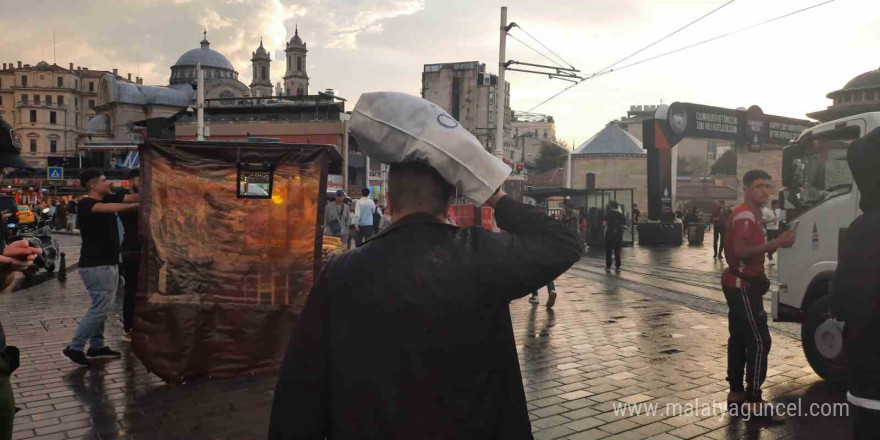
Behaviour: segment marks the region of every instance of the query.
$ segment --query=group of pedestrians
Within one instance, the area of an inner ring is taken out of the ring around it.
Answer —
[[[346,247],[359,247],[368,240],[391,223],[389,212],[385,207],[379,205],[377,200],[370,198],[371,191],[365,187],[361,192],[362,197],[355,201],[347,198],[342,190],[336,191],[334,199],[326,204],[324,210],[324,235],[340,238]]]

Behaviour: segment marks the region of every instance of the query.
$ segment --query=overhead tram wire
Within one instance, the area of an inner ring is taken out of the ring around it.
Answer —
[[[720,39],[729,36],[749,30],[760,26],[766,24],[783,19],[796,14],[802,12],[836,1],[837,0],[828,0],[821,3],[815,4],[806,8],[773,18],[727,33],[714,37],[677,49],[665,53],[643,60],[638,61],[610,71],[602,72],[597,76],[606,74],[615,71],[621,70],[648,62],[665,56],[670,55]]]
[[[702,20],[736,1],[730,0],[725,3],[670,33],[637,51],[619,60],[605,68],[567,87],[529,110],[530,112],[553,99],[564,93],[570,89],[589,79],[595,78],[611,71],[614,66],[650,48]],[[522,31],[527,33],[525,30]]]
[[[785,14],[745,27],[723,34],[689,45],[640,61],[625,65],[620,68],[596,72],[578,82],[562,90],[529,109],[528,112],[531,112],[574,87],[581,84],[587,80],[629,68],[695,47],[723,38],[733,35],[801,13],[836,1],[838,0],[828,0]]]
[[[517,23],[516,27],[520,29],[524,33],[555,56],[567,65],[572,69],[576,69],[573,65],[564,59],[551,49],[545,45],[543,43],[533,36],[519,25]]]
[[[695,24],[711,15],[736,1],[737,0],[730,0],[709,12],[672,32],[637,51],[623,58],[601,70],[598,72],[603,72],[612,68],[616,65],[631,58],[636,55],[648,49],[673,36],[685,29]]]
[[[508,36],[543,57],[549,61],[562,68],[566,68],[563,65],[544,54],[539,51],[521,40],[513,35],[508,33]]]

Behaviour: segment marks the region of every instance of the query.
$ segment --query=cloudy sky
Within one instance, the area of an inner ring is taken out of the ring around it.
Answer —
[[[53,28],[55,32],[55,59],[60,66],[73,64],[143,76],[147,84],[167,84],[171,66],[184,51],[197,47],[205,27],[213,48],[230,58],[246,84],[251,81],[250,57],[262,38],[273,57],[272,82],[282,81],[284,44],[297,26],[309,49],[308,66],[312,92],[329,88],[353,102],[363,92],[389,90],[419,94],[423,64],[475,60],[486,63],[489,70],[497,73],[499,12],[500,2],[489,0],[92,0],[85,2],[30,0],[2,10],[0,25],[0,57],[3,62],[53,60]],[[880,67],[880,8],[875,0],[837,0],[828,5],[667,57],[592,79],[534,111],[555,116],[560,138],[580,144],[608,122],[625,114],[630,105],[684,101],[734,108],[759,104],[765,113],[797,117],[830,105],[825,95],[858,74]],[[585,73],[598,71],[729,0],[508,0],[509,18]],[[822,0],[736,0],[717,13],[621,65],[660,54],[808,6]],[[569,84],[523,73],[510,73],[513,109],[526,111]],[[508,59],[545,64],[549,63],[513,39],[508,40]],[[516,28],[511,34],[528,42],[527,37]]]

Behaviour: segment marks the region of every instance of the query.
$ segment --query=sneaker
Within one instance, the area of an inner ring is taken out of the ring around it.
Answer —
[[[713,254],[713,260],[717,259],[718,255],[717,257],[717,254]]]
[[[610,273],[611,269],[610,267],[606,267],[605,270],[606,272]]]
[[[621,272],[621,268],[620,267],[616,267],[615,270],[615,272],[619,273]]]
[[[743,406],[744,414],[748,414],[774,422],[784,422],[785,420],[784,416],[775,412],[772,404],[764,400],[762,400],[755,402],[748,402]]]
[[[529,303],[534,304],[538,304],[539,302],[537,295],[533,295],[528,299]]]
[[[546,305],[547,308],[552,308],[554,305],[556,300],[557,294],[555,291],[550,291],[548,295],[548,299]]]
[[[90,364],[85,355],[82,351],[71,350],[68,345],[62,352],[62,355],[72,363],[81,367],[89,367]]]
[[[124,333],[122,339],[123,342],[132,342],[131,336],[131,332],[129,331],[128,331]]]
[[[94,349],[90,348],[86,353],[86,357],[94,359],[99,358],[117,358],[121,357],[121,353],[113,350],[107,347],[105,347],[98,349]]]

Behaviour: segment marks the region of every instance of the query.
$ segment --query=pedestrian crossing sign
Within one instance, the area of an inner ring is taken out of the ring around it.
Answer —
[[[48,180],[63,180],[63,168],[61,167],[48,167],[47,170],[47,176]]]

